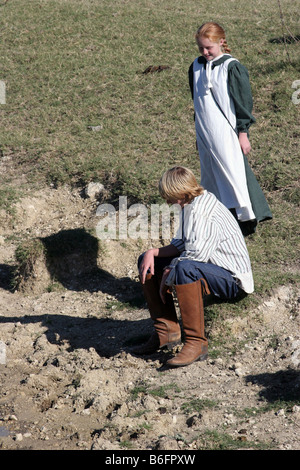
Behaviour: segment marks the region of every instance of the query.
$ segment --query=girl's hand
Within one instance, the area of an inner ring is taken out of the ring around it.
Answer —
[[[241,148],[241,149],[244,154],[245,155],[249,154],[249,153],[251,150],[251,145],[249,141],[247,133],[239,133],[239,141]]]

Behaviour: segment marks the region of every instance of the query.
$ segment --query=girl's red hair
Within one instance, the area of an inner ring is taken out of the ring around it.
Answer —
[[[196,40],[199,38],[204,37],[208,39],[212,42],[218,43],[223,38],[224,42],[222,46],[221,45],[223,52],[228,53],[231,51],[227,44],[225,32],[223,28],[218,24],[214,22],[208,22],[200,26],[197,31],[195,36]]]

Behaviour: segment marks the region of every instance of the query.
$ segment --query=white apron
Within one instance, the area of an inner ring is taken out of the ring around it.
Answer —
[[[200,160],[201,176],[201,183],[204,188],[215,195],[228,209],[235,208],[239,221],[245,221],[255,219],[248,191],[245,170],[244,159],[236,131],[236,118],[234,104],[228,92],[228,64],[235,59],[230,58],[221,64],[212,68],[213,61],[207,62],[206,68],[196,59],[193,64],[194,84],[194,104],[196,137]],[[214,97],[211,92],[212,88]]]

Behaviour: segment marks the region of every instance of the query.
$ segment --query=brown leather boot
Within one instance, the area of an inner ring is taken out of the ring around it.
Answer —
[[[167,361],[167,365],[174,367],[186,366],[198,360],[205,360],[208,355],[208,342],[204,333],[204,317],[203,294],[209,294],[209,290],[206,282],[203,278],[193,283],[175,286],[179,306],[185,335],[185,343],[181,351],[173,358]]]
[[[181,331],[174,304],[172,294],[166,294],[166,303],[164,304],[161,299],[159,293],[161,277],[157,275],[152,276],[150,273],[146,278],[145,284],[142,284],[143,292],[149,308],[151,318],[154,323],[154,332],[146,343],[133,349],[133,352],[140,355],[152,353],[163,347],[171,348],[181,342]]]

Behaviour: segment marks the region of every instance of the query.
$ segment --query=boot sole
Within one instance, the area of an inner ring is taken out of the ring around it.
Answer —
[[[205,361],[208,357],[208,354],[203,354],[201,355],[195,359],[191,361],[183,363],[171,363],[172,359],[166,363],[168,366],[173,367],[182,367],[187,366],[195,362]]]
[[[181,344],[181,340],[180,340],[172,342],[168,343],[167,343],[161,346],[159,346],[155,348],[144,349],[144,351],[141,346],[141,349],[136,348],[136,350],[133,349],[131,352],[134,354],[143,356],[144,355],[150,355],[155,353],[163,349],[172,350],[173,348],[174,347]]]

